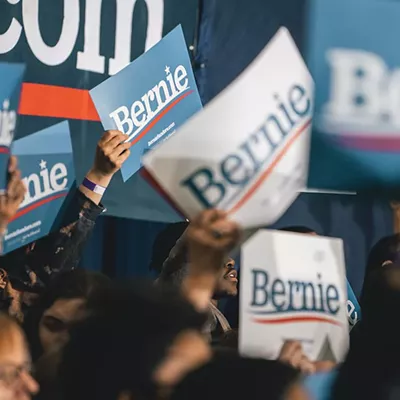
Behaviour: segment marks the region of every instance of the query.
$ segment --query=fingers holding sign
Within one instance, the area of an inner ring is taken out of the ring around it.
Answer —
[[[99,174],[108,177],[116,173],[121,167],[130,154],[130,150],[131,145],[130,142],[125,142],[127,135],[115,130],[111,130],[106,132],[98,143],[93,170]]]
[[[281,351],[278,357],[278,360],[293,367],[294,368],[298,369],[305,374],[312,374],[316,372],[316,368],[313,362],[310,361],[303,351],[301,343],[297,341],[286,341],[282,347]]]
[[[239,243],[241,236],[241,231],[238,225],[234,222],[228,219],[227,214],[223,211],[211,209],[203,211],[195,218],[191,222],[185,234],[185,240],[187,241],[189,252],[189,271],[183,284],[183,289],[186,296],[199,311],[207,309],[217,283],[224,265],[224,262],[229,252]]]
[[[124,134],[115,130],[109,130],[104,133],[97,146],[94,163],[91,169],[86,176],[84,183],[80,186],[80,190],[87,197],[95,203],[99,204],[104,193],[115,173],[119,170],[130,155],[130,149],[131,145],[129,142],[125,142],[128,137]]]
[[[240,240],[241,234],[239,226],[234,222],[228,219],[226,212],[219,210],[212,209],[201,212],[190,224],[188,230],[188,239],[193,246],[205,252],[210,251],[215,254],[218,253],[224,255],[235,247]]]

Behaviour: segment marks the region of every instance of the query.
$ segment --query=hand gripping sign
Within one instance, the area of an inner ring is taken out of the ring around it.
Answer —
[[[101,119],[104,129],[116,129],[127,135],[127,141],[131,142],[131,155],[121,168],[123,180],[126,181],[140,169],[143,154],[157,144],[172,135],[179,126],[202,107],[195,81],[181,26],[178,26],[148,51],[117,74],[91,90],[90,94]]]
[[[10,147],[13,140],[16,126],[21,87],[25,70],[25,66],[22,64],[0,63],[0,192],[5,190],[7,185],[8,167],[10,152]]]
[[[272,40],[243,74],[201,112],[192,117],[174,136],[144,156],[143,161],[149,179],[164,192],[184,215],[190,218],[205,208],[217,208],[229,211],[238,222],[247,227],[272,223],[282,215],[297,196],[297,192],[305,187],[308,165],[309,140],[313,102],[313,81],[289,33],[285,28],[281,28]]]
[[[3,252],[7,253],[47,235],[54,230],[60,228],[57,223],[60,219],[60,214],[66,202],[67,196],[75,181],[72,147],[68,122],[65,121],[18,140],[13,143],[13,154],[17,156],[19,166],[27,191],[26,195],[16,214],[8,226],[6,234],[4,235]]]
[[[319,360],[342,361],[348,349],[349,331],[347,316],[347,299],[343,247],[341,239],[324,238],[286,232],[261,230],[245,243],[241,251],[240,314],[240,350],[242,354],[276,359],[285,341],[292,340],[301,342],[305,354],[313,361]]]

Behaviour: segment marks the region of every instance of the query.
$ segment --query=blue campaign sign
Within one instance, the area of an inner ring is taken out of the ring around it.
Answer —
[[[359,303],[349,282],[347,280],[347,314],[350,327],[351,328],[352,328],[360,321],[361,317],[361,309]]]
[[[5,190],[7,183],[7,171],[10,152],[10,148],[15,132],[17,121],[17,117],[20,95],[22,82],[25,70],[24,64],[0,63],[0,192]]]
[[[121,169],[123,180],[126,181],[141,168],[141,158],[146,151],[173,134],[180,125],[203,107],[197,89],[181,26],[178,26],[148,51],[117,74],[91,90],[90,94],[96,107],[105,130],[116,129],[127,135],[127,139],[131,142],[131,155]]]
[[[49,234],[53,230],[58,228],[59,215],[69,192],[75,183],[75,175],[71,142],[68,122],[65,121],[15,141],[11,152],[17,156],[23,180],[27,188],[27,193],[15,216],[8,226],[3,245],[3,253],[7,253]]]
[[[381,187],[389,190],[399,186],[400,154],[400,54],[398,50],[398,37],[400,37],[400,4],[396,2],[383,2],[359,0],[312,0],[310,4],[308,47],[308,63],[316,84],[316,92],[314,122],[309,180],[309,186],[314,187],[341,190],[363,190]]]

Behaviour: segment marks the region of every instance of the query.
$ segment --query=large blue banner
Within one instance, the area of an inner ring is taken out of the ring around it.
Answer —
[[[25,197],[13,219],[9,224],[4,238],[3,253],[7,253],[47,235],[51,231],[58,228],[57,223],[60,219],[59,214],[66,200],[70,190],[75,183],[72,148],[68,122],[65,121],[14,142],[12,151],[18,158],[19,167],[27,190]]]
[[[20,95],[21,87],[25,68],[24,64],[0,63],[0,192],[5,190],[7,183],[7,174],[10,151],[10,147],[15,133],[17,121],[17,117]]]
[[[316,83],[316,95],[314,125],[315,132],[312,145],[309,185],[313,187],[343,190],[363,190],[375,188],[384,188],[389,191],[399,185],[400,155],[400,52],[398,48],[400,6],[397,2],[366,2],[362,0],[339,0],[335,1],[315,0],[311,2],[311,11],[309,23],[309,65]]]

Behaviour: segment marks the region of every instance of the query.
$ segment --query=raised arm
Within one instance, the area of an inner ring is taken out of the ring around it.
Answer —
[[[83,248],[93,229],[97,218],[104,210],[100,201],[112,178],[129,155],[129,143],[123,143],[126,136],[117,131],[107,131],[100,140],[97,147],[94,162],[84,181],[68,204],[68,208],[65,213],[65,226],[57,232],[51,234],[24,248],[11,253],[3,258],[2,264],[6,270],[12,269],[11,276],[21,281],[28,286],[32,283],[29,277],[33,271],[39,279],[36,285],[40,283],[45,285],[52,275],[63,270],[73,269],[77,267],[82,253]]]
[[[189,268],[188,273],[183,282],[183,290],[185,295],[199,311],[207,311],[225,260],[228,254],[239,242],[241,235],[238,225],[232,221],[228,219],[225,212],[216,210],[206,210],[191,222],[185,234],[188,246],[189,256]]]

